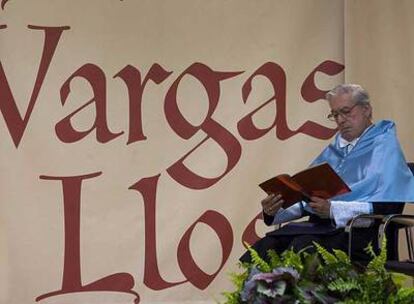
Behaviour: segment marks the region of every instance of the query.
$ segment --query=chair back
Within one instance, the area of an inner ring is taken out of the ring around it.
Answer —
[[[398,251],[399,247],[398,236],[399,227],[397,224],[391,223],[389,227],[386,232],[387,242],[387,250],[388,260],[398,260],[399,253]],[[399,214],[403,213],[403,211],[405,204],[394,204],[395,207],[389,206],[393,204],[384,204],[384,207],[378,206],[378,208],[384,208],[379,211],[384,212],[380,214]],[[414,176],[414,162],[408,162],[407,164]],[[374,208],[375,211],[375,205]]]

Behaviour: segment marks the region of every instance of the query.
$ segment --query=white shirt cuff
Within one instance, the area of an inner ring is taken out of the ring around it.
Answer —
[[[372,203],[365,202],[351,201],[331,201],[330,213],[330,217],[334,220],[337,228],[341,228],[345,227],[348,222],[355,216],[362,214],[372,214],[373,210]],[[368,227],[373,221],[369,219],[360,219],[357,224],[358,227]]]
[[[275,214],[274,219],[272,224],[275,225],[294,220],[302,217],[302,207],[300,203],[297,203],[285,209],[282,208]]]

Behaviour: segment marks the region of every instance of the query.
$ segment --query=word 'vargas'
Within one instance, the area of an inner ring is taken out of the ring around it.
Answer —
[[[239,76],[244,71],[215,71],[202,63],[193,63],[175,78],[165,94],[164,105],[164,114],[169,125],[174,132],[183,139],[188,139],[201,130],[207,136],[178,160],[165,170],[176,182],[190,189],[205,189],[212,186],[235,167],[241,157],[242,147],[236,136],[212,117],[220,100],[220,82]],[[158,268],[155,237],[155,202],[157,184],[159,175],[140,180],[129,188],[140,192],[144,199],[145,209],[145,259],[144,284],[150,288],[158,290],[189,282],[200,289],[206,288],[222,268],[230,254],[233,243],[233,234],[230,223],[223,215],[215,211],[209,210],[202,214],[185,233],[180,241],[177,252],[178,262],[186,280],[178,282],[167,282],[161,276]],[[268,80],[275,94],[238,121],[237,128],[239,135],[246,140],[256,140],[274,129],[277,139],[285,140],[299,133],[320,139],[328,139],[334,134],[335,130],[308,120],[294,131],[288,127],[286,113],[286,75],[282,67],[273,62],[267,62],[254,71],[242,85],[242,100],[246,103],[252,90],[252,82],[257,77],[263,77]],[[61,181],[63,189],[65,226],[65,250],[62,286],[60,290],[39,296],[37,301],[53,295],[85,291],[120,291],[135,294],[137,303],[140,297],[133,289],[134,281],[131,275],[127,273],[114,274],[82,286],[80,266],[80,197],[82,180],[98,177],[102,172],[97,172],[85,175],[64,177],[52,176],[41,176],[42,179]],[[100,67],[91,63],[86,63],[70,75],[60,88],[60,101],[64,107],[70,93],[70,84],[75,79],[84,79],[90,86],[94,96],[80,107],[56,123],[55,128],[57,137],[64,143],[75,143],[95,131],[97,143],[106,143],[122,135],[125,131],[115,132],[109,129],[107,117],[107,108],[106,75]],[[19,112],[2,65],[0,61],[0,109],[14,145],[18,148],[33,111],[48,70],[63,32],[71,28],[67,26],[57,27],[29,26],[29,29],[44,31],[45,37],[41,58],[34,85],[26,111],[23,115]],[[127,65],[112,77],[122,80],[125,85],[129,106],[129,118],[127,138],[127,144],[147,140],[143,130],[142,109],[143,94],[149,82],[160,84],[173,74],[155,62],[143,77],[135,66]],[[200,269],[191,254],[189,242],[193,230],[198,223],[203,223],[212,228],[220,240],[222,252],[222,261],[216,272],[209,275]],[[201,84],[208,98],[208,110],[200,125],[193,125],[178,108],[177,93],[181,81],[188,76],[193,77]],[[207,178],[199,175],[184,164],[186,158],[209,140],[213,140],[225,153],[227,160],[226,170],[218,176]],[[345,66],[332,61],[324,61],[311,71],[302,84],[301,94],[305,102],[311,103],[323,98],[326,92],[317,88],[314,79],[317,71],[332,76],[340,73]],[[253,116],[261,109],[272,102],[277,110],[273,123],[265,128],[258,128],[253,121]],[[74,127],[71,120],[80,112],[89,107],[95,107],[95,118],[89,130],[81,131]],[[255,237],[254,224],[258,216],[247,226],[242,239],[252,244]],[[0,25],[0,29],[6,29],[7,25]]]

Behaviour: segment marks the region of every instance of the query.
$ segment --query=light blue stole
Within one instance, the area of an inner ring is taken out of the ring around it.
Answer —
[[[348,185],[352,191],[348,193],[334,197],[332,200],[370,202],[414,202],[414,177],[407,165],[398,140],[396,136],[395,122],[383,120],[376,123],[365,132],[358,141],[353,149],[348,154],[344,149],[339,147],[339,134],[337,134],[334,142],[324,149],[320,155],[312,162],[313,166],[327,161]]]

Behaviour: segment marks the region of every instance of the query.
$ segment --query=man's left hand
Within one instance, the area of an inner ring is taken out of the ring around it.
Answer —
[[[317,215],[323,218],[329,218],[330,216],[330,208],[331,204],[330,201],[317,197],[311,197],[311,201],[309,202],[309,206],[314,210]]]

